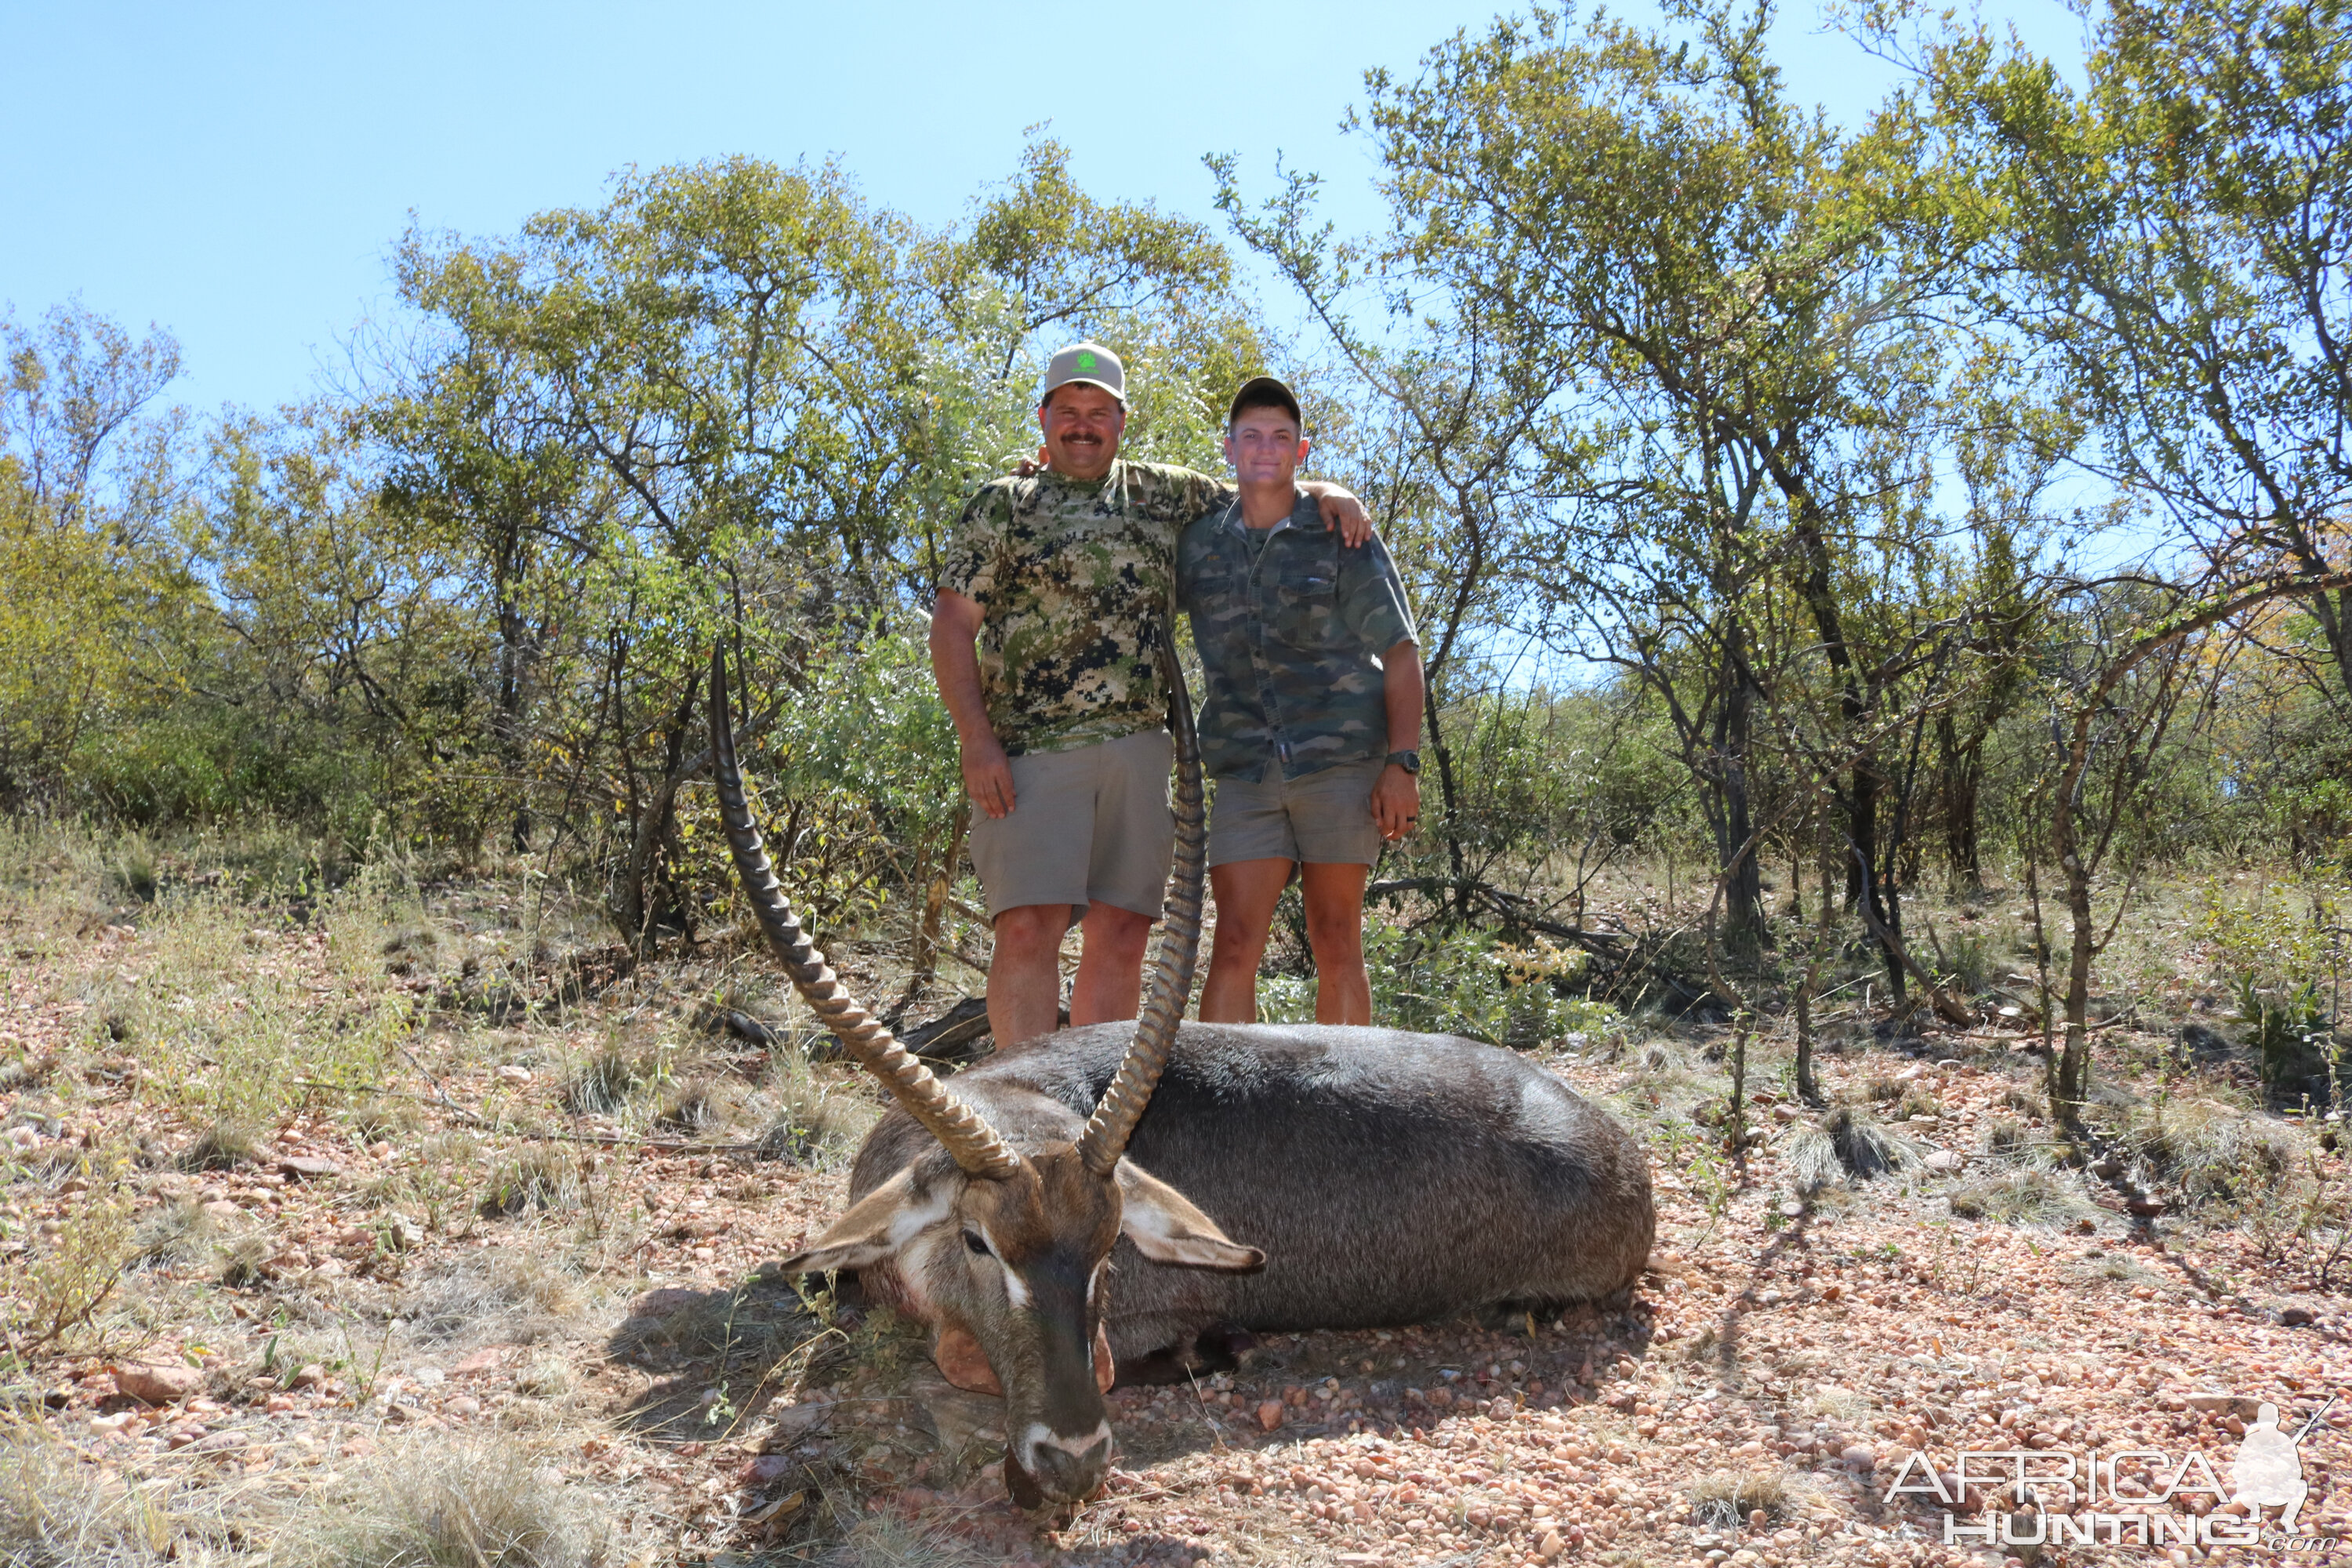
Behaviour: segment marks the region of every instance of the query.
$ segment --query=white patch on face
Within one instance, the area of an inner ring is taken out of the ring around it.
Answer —
[[[1015,1270],[999,1257],[997,1260],[1003,1275],[1007,1298],[1013,1306],[1025,1309],[1030,1305],[1032,1298],[1029,1289]],[[995,1246],[991,1237],[990,1243],[992,1252]]]
[[[1103,1279],[1107,1274],[1110,1262],[1107,1255],[1097,1266],[1089,1278],[1087,1295],[1087,1305],[1091,1308],[1096,1300]]]
[[[1073,1437],[1057,1435],[1044,1422],[1032,1422],[1022,1433],[1017,1445],[1024,1468],[1034,1475],[1042,1468],[1036,1458],[1040,1450],[1049,1448],[1060,1451],[1075,1459],[1084,1460],[1099,1447],[1104,1460],[1108,1460],[1112,1431],[1106,1418],[1092,1432]]]

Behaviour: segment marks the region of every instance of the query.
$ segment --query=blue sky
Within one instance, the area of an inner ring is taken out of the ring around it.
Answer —
[[[388,255],[409,221],[475,234],[509,232],[534,210],[594,203],[612,170],[743,153],[786,161],[837,155],[871,199],[933,225],[951,221],[980,189],[1012,172],[1027,126],[1048,121],[1088,191],[1213,219],[1204,152],[1239,152],[1255,184],[1269,183],[1275,153],[1326,176],[1343,226],[1376,219],[1367,146],[1338,129],[1373,66],[1403,71],[1457,26],[1483,27],[1496,6],[1452,0],[1290,5],[1219,0],[1104,6],[500,4],[120,5],[0,0],[0,299],[25,320],[71,295],[130,324],[170,327],[184,348],[181,401],[265,406],[310,394],[357,326],[389,312]],[[1780,55],[1796,89],[1851,121],[1877,99],[1891,73],[1822,26],[1814,4],[1798,0],[1779,22]],[[2079,58],[2080,25],[2050,0],[2000,6],[2045,53]]]

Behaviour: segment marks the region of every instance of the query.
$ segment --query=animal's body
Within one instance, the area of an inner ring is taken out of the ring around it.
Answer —
[[[1127,1148],[1130,1162],[1181,1192],[1233,1242],[1264,1250],[1263,1268],[1236,1273],[1151,1263],[1123,1237],[1113,1253],[1104,1325],[1121,1365],[1188,1342],[1212,1323],[1265,1330],[1374,1327],[1426,1321],[1507,1304],[1538,1308],[1607,1297],[1632,1285],[1648,1261],[1655,1215],[1644,1152],[1613,1119],[1514,1052],[1458,1038],[1361,1026],[1187,1025]],[[1129,1048],[1132,1026],[1105,1025],[1066,1031],[986,1061],[952,1079],[957,1095],[1023,1152],[1074,1141]],[[940,1157],[936,1141],[906,1112],[893,1110],[868,1137],[852,1170],[853,1202],[913,1163]],[[867,1289],[919,1316],[929,1316],[922,1279],[890,1263],[867,1270]]]

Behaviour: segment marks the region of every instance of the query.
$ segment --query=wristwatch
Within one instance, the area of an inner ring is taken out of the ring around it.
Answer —
[[[1399,766],[1410,774],[1417,775],[1421,769],[1420,752],[1416,750],[1401,750],[1389,752],[1385,759],[1386,763]]]

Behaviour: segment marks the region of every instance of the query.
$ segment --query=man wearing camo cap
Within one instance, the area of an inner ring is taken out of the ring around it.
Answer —
[[[1150,628],[1171,616],[1175,538],[1191,520],[1233,498],[1231,486],[1187,468],[1123,460],[1116,455],[1127,416],[1123,365],[1108,347],[1080,342],[1052,357],[1037,411],[1048,465],[1043,473],[991,481],[966,506],[942,559],[929,639],[936,681],[959,733],[963,784],[981,809],[969,847],[995,931],[988,993],[991,1026],[1000,1048],[1053,1032],[1059,1006],[1059,945],[1071,924],[1083,924],[1083,950],[1069,1004],[1073,1025],[1134,1017],[1149,932],[1162,906],[1174,836],[1168,791],[1172,746]],[[1318,486],[1320,515],[1357,540],[1370,534],[1369,516],[1345,489]]]
[[[1188,615],[1207,681],[1200,724],[1204,770],[1217,781],[1207,849],[1218,923],[1199,1014],[1205,1022],[1255,1022],[1257,974],[1278,899],[1294,875],[1301,878],[1304,913],[1318,977],[1318,1023],[1370,1024],[1370,994],[1361,943],[1362,906],[1369,871],[1387,841],[1402,837],[1416,822],[1423,679],[1414,624],[1393,561],[1378,537],[1347,540],[1327,527],[1295,479],[1307,449],[1298,402],[1283,382],[1262,375],[1244,384],[1230,405],[1226,451],[1238,480],[1238,495],[1189,524],[1178,544],[1178,604]]]

